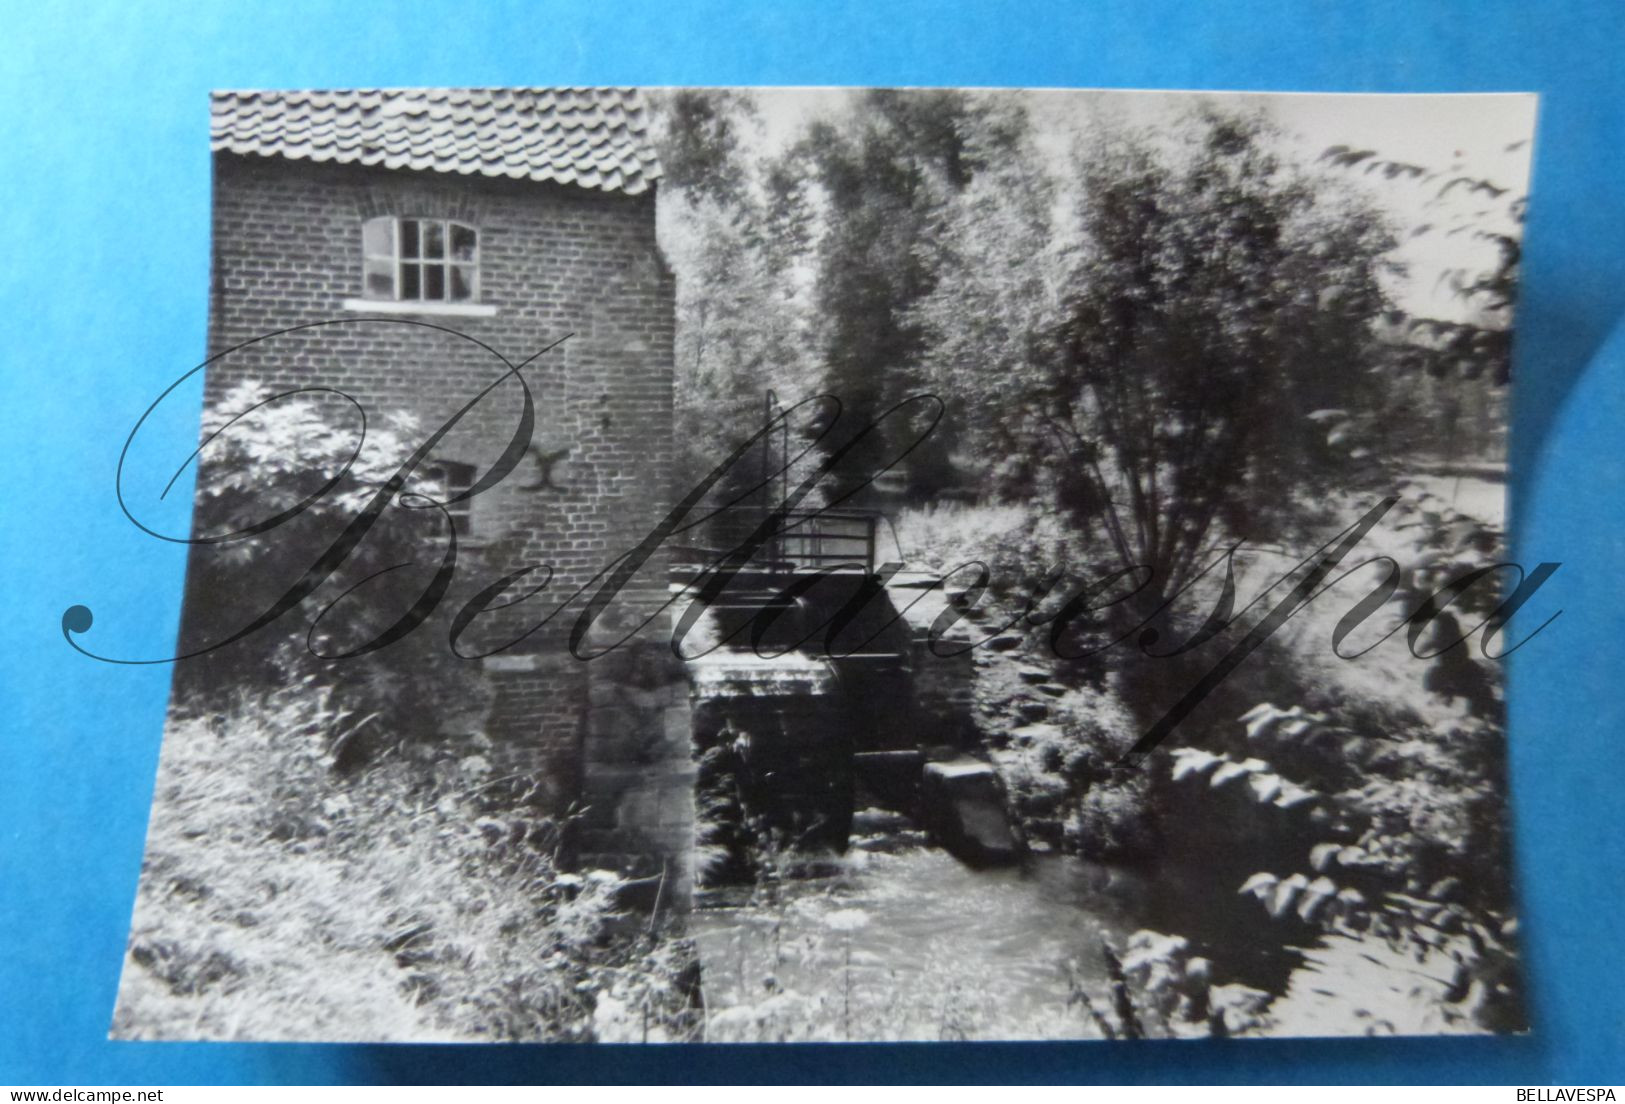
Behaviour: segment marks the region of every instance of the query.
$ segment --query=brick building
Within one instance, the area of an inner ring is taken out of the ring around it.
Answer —
[[[522,369],[535,401],[535,436],[518,471],[453,509],[457,531],[498,573],[540,563],[555,569],[550,593],[562,599],[652,529],[669,505],[672,432],[674,281],[657,248],[655,191],[660,169],[646,135],[647,109],[633,91],[600,89],[221,92],[212,98],[213,240],[209,333],[210,363],[206,402],[248,379],[286,389],[331,387],[349,394],[369,412],[408,412],[427,428],[439,426],[515,364],[564,339]],[[563,640],[574,618],[563,618],[479,665],[495,692],[486,725],[503,768],[535,771],[557,808],[588,804],[583,862],[663,861],[689,850],[692,814],[686,698],[658,631],[591,663],[571,656]],[[474,484],[513,437],[522,402],[511,379],[478,405],[434,451],[425,472],[451,491]],[[610,640],[652,613],[666,597],[665,563],[652,560],[599,625]]]

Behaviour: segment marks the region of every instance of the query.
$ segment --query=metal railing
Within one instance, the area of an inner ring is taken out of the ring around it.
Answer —
[[[877,564],[876,549],[878,527],[883,515],[875,511],[828,509],[783,515],[776,533],[760,544],[743,566],[771,572],[817,571],[847,567],[873,575]],[[742,546],[768,517],[771,504],[786,501],[790,490],[790,424],[785,420],[773,426],[784,410],[777,395],[771,389],[764,393],[764,419],[769,431],[763,434],[760,452],[759,503],[750,506],[738,505],[717,510],[704,528],[704,547],[691,545],[677,548],[679,562],[703,564],[713,562]]]
[[[861,564],[865,573],[874,573],[878,515],[869,512],[832,510],[810,515],[790,515],[786,520],[785,530],[777,539],[777,557],[795,570],[812,570],[848,564]]]
[[[743,566],[760,570],[785,573],[837,569],[844,566],[872,574],[876,566],[876,549],[880,515],[874,512],[849,510],[785,514],[778,532],[764,541]],[[678,548],[680,560],[696,565],[716,561],[743,544],[766,517],[761,509],[750,507],[737,507],[719,511],[710,524],[704,547],[691,545]]]

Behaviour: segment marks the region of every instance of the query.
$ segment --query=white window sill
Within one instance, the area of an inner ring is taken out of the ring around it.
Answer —
[[[344,310],[374,314],[485,318],[497,316],[498,310],[494,305],[463,302],[400,300],[380,300],[356,298],[344,300],[341,304]]]

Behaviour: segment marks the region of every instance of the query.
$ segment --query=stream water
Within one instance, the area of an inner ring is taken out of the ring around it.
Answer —
[[[909,845],[890,852],[855,849],[827,876],[787,880],[748,903],[696,910],[689,921],[703,964],[709,1039],[716,1041],[1007,1039],[1056,1039],[1097,1037],[1086,1010],[1068,1001],[1075,982],[1098,999],[1108,984],[1100,942],[1106,936],[1119,946],[1137,929],[1156,928],[1176,897],[1184,927],[1176,928],[1206,949],[1209,940],[1234,937],[1217,919],[1228,914],[1218,907],[1204,911],[1178,891],[1195,883],[1168,870],[1130,871],[1058,855],[1035,855],[1021,868],[971,869],[940,849]],[[1239,956],[1248,966],[1245,982],[1278,993],[1299,957],[1273,940]],[[1188,930],[1193,918],[1209,929],[1205,934]]]

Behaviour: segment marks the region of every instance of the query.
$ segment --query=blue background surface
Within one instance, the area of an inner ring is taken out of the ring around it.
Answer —
[[[1621,636],[1625,599],[1613,562],[1625,547],[1625,471],[1618,430],[1625,425],[1625,192],[1625,6],[1614,3],[989,3],[469,3],[421,5],[304,1],[252,16],[234,5],[8,4],[0,66],[0,350],[5,400],[0,405],[0,551],[6,574],[0,678],[0,1082],[44,1084],[488,1080],[933,1080],[1570,1082],[1625,1080],[1625,848],[1621,826]],[[109,1043],[105,1040],[140,861],[169,677],[167,667],[112,667],[72,653],[57,630],[63,609],[82,602],[97,612],[93,641],[113,654],[162,656],[173,640],[184,557],[128,525],[112,496],[117,453],[136,416],[203,350],[208,266],[207,92],[210,88],[608,83],[1096,86],[1331,91],[1535,91],[1543,95],[1519,332],[1515,428],[1516,559],[1564,562],[1533,608],[1564,615],[1512,662],[1513,757],[1518,846],[1536,1030],[1530,1038],[1117,1044],[599,1049]]]

